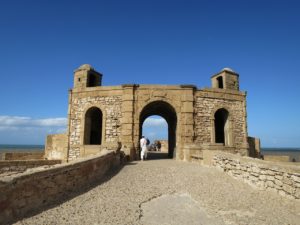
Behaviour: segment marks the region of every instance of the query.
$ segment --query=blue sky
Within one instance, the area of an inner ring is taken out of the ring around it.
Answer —
[[[156,84],[194,84],[201,88],[210,86],[210,76],[227,66],[239,73],[241,90],[247,91],[248,123],[249,135],[260,137],[263,146],[300,147],[300,141],[300,91],[300,75],[299,71],[300,59],[300,1],[245,1],[212,1],[167,0],[137,1],[81,1],[11,0],[1,2],[0,13],[0,75],[2,84],[0,90],[0,143],[43,144],[47,133],[62,132],[66,125],[68,90],[73,86],[73,71],[82,64],[88,63],[104,74],[103,85],[117,85],[125,83]]]

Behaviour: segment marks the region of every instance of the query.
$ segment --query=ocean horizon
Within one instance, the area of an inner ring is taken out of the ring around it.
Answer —
[[[295,160],[296,162],[300,162],[300,148],[286,147],[262,147],[261,150],[261,155],[282,155],[289,156],[291,160]],[[44,151],[45,147],[45,145],[40,145],[18,144],[12,145],[14,144],[0,144],[0,153],[9,152],[40,152]]]
[[[13,151],[18,150],[26,151],[29,150],[44,150],[45,146],[46,145],[30,144],[0,144],[0,151],[5,151],[9,150]],[[261,151],[263,154],[263,152],[267,153],[270,152],[286,152],[293,151],[291,152],[299,151],[300,153],[300,147],[261,147]]]
[[[38,145],[20,144],[0,144],[0,152],[19,152],[17,151],[24,152],[39,151],[43,151],[45,147],[45,145]]]
[[[300,151],[300,147],[261,147],[261,151]]]

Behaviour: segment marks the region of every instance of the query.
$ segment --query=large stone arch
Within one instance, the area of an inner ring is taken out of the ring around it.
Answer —
[[[169,158],[173,158],[176,147],[176,132],[178,121],[178,117],[175,109],[171,104],[166,101],[162,100],[156,100],[148,103],[143,107],[139,115],[139,138],[141,138],[142,134],[142,126],[146,118],[150,117],[148,116],[156,115],[160,116],[165,119],[168,125],[168,147],[169,145],[168,154]]]

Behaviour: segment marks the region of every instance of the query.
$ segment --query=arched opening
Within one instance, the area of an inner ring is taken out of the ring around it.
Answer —
[[[86,112],[85,117],[84,137],[84,144],[87,145],[101,145],[102,141],[102,120],[103,116],[102,112],[99,108],[95,107],[92,107]]]
[[[221,76],[217,78],[218,84],[218,88],[223,89],[224,88],[223,81],[223,77]]]
[[[159,116],[151,116],[147,117],[142,125],[142,135],[149,139],[150,143],[148,147],[148,158],[166,158],[168,154],[168,124],[166,120],[163,117]]]
[[[222,143],[226,145],[228,144],[228,125],[228,118],[229,114],[227,110],[223,108],[217,110],[214,116],[215,122],[215,142],[218,143]]]
[[[177,118],[176,113],[174,109],[170,104],[163,101],[157,101],[150,103],[146,106],[145,106],[140,115],[140,123],[139,128],[140,139],[143,134],[143,125],[146,119],[151,116],[159,116],[163,118],[167,123],[168,139],[168,146],[167,157],[172,158],[173,158],[174,153],[176,145],[176,136]]]

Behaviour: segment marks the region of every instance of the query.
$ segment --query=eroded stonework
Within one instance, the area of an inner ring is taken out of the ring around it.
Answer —
[[[211,142],[212,123],[212,119],[216,110],[223,106],[227,108],[231,112],[232,132],[233,138],[233,142],[236,143],[236,147],[242,147],[243,139],[247,134],[244,128],[245,123],[246,125],[245,109],[243,101],[232,101],[229,99],[215,99],[209,98],[197,97],[195,104],[195,111],[196,115],[195,117],[195,121],[196,143],[207,143]]]
[[[105,139],[107,143],[114,143],[119,141],[119,137],[121,133],[121,100],[121,96],[109,96],[87,97],[75,97],[72,101],[71,115],[75,115],[70,119],[70,146],[74,147],[70,149],[69,154],[76,158],[80,155],[80,148],[76,147],[77,146],[83,145],[82,137],[84,130],[84,119],[85,113],[90,107],[95,106],[100,108],[104,113],[104,121],[105,127],[104,131]]]
[[[168,151],[169,157],[188,161],[194,158],[203,159],[203,151],[209,151],[218,150],[247,155],[249,151],[247,128],[246,93],[239,90],[239,75],[233,71],[227,68],[211,77],[212,88],[198,89],[193,85],[149,85],[127,84],[120,86],[102,86],[102,74],[96,71],[89,65],[85,65],[78,68],[74,73],[74,88],[69,92],[68,129],[65,137],[68,146],[67,159],[74,159],[99,152],[106,148],[118,146],[131,159],[138,159],[139,153],[139,140],[142,134],[142,125],[146,118],[153,115],[158,115],[164,118],[168,124]]]

